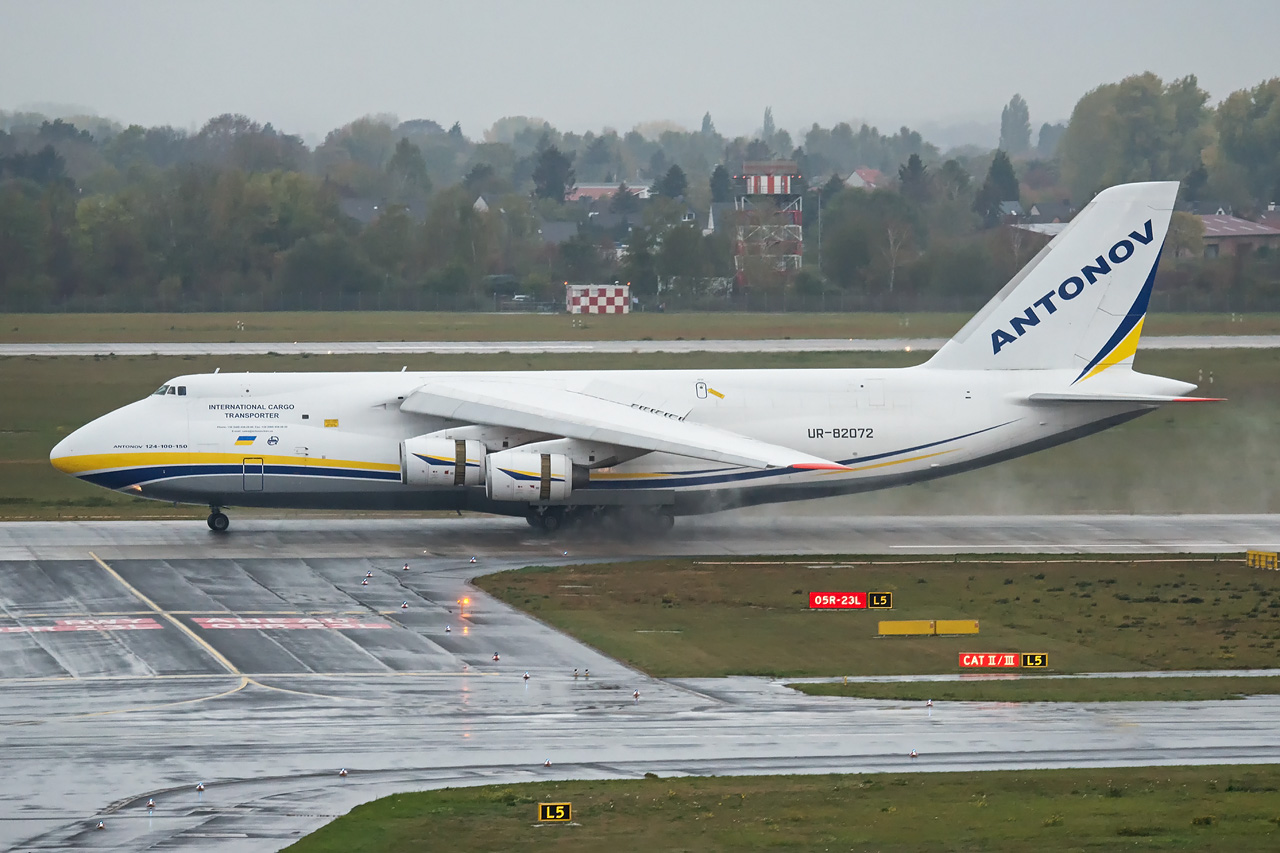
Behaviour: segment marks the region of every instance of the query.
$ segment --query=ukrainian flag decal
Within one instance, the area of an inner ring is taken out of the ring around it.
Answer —
[[[252,445],[256,439],[256,435],[242,435],[237,438],[235,444],[238,446]]]

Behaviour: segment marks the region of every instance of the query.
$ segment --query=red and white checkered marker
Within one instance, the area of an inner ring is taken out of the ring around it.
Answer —
[[[569,314],[620,314],[629,313],[631,305],[630,288],[626,285],[569,285],[566,289],[566,306]]]

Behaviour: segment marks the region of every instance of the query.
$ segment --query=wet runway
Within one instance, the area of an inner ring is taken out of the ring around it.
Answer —
[[[174,356],[202,355],[393,354],[562,353],[650,353],[853,352],[934,351],[941,347],[945,338],[900,338],[876,339],[652,340],[590,341],[505,341],[451,342],[429,341],[403,342],[382,341],[292,342],[222,342],[0,343],[0,356],[38,356],[151,355]],[[1142,339],[1141,349],[1165,349],[1280,348],[1280,335],[1243,335],[1201,336],[1147,336]]]
[[[490,518],[282,521],[235,519],[231,535],[213,536],[201,522],[0,524],[0,850],[98,849],[275,850],[365,800],[399,790],[508,781],[716,773],[894,771],[1136,764],[1280,761],[1279,696],[1218,703],[1026,706],[936,703],[932,719],[912,704],[802,696],[761,678],[650,680],[474,590],[465,581],[479,572],[604,556],[612,552],[703,554],[944,551],[950,538],[953,550],[1239,550],[1276,541],[1276,517],[1103,517],[1016,519],[783,519],[725,516],[681,526],[672,539],[622,547],[601,541],[566,544],[531,537],[525,524]]]

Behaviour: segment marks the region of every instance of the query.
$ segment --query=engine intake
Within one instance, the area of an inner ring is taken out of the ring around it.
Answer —
[[[529,452],[518,448],[490,454],[485,458],[485,485],[488,499],[498,501],[551,502],[567,499],[575,486],[585,485],[588,475],[587,469],[575,466],[566,454]]]
[[[474,440],[459,440],[418,436],[400,443],[400,455],[402,482],[406,485],[433,487],[477,486],[484,483],[486,466],[486,448],[481,442]]]

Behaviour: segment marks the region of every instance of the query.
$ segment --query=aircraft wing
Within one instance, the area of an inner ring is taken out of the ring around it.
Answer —
[[[841,469],[845,466],[779,445],[771,444],[728,431],[569,390],[530,385],[480,380],[463,384],[433,382],[418,389],[404,399],[400,410],[470,423],[510,427],[583,440],[623,446],[646,451],[658,451],[710,461],[755,468]]]

